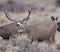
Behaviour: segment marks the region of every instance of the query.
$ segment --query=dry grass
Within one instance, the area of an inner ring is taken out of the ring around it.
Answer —
[[[42,42],[37,43],[39,42],[36,41],[33,41],[31,44],[31,40],[25,35],[21,35],[23,36],[18,36],[15,38],[13,38],[8,41],[4,40],[6,41],[2,40],[2,44],[0,44],[0,51],[3,52],[60,52],[60,44],[53,44],[51,45],[45,42],[46,41]]]

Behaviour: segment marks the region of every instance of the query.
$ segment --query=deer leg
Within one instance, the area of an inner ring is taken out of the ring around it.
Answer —
[[[56,43],[55,39],[55,35],[53,36],[52,37],[53,43]]]
[[[10,32],[9,39],[16,38],[14,36],[14,32],[12,32],[11,34]]]
[[[48,38],[49,43],[52,44],[53,42],[53,40],[51,36]]]

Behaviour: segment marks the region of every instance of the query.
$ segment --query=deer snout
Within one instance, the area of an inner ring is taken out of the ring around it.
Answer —
[[[18,21],[16,25],[18,26],[21,26],[21,23],[19,22]]]

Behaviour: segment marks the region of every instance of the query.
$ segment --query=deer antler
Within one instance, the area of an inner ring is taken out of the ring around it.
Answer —
[[[17,20],[22,24],[25,20],[27,22],[30,18],[29,17],[31,13],[31,12],[32,11],[30,7],[28,10],[28,16],[22,20]],[[16,20],[10,19],[9,17],[13,18],[10,16],[9,15],[9,14],[5,12],[4,12],[7,18],[11,21],[18,21]]]
[[[9,17],[13,18],[10,16],[9,15],[9,14],[5,12],[4,12],[7,18],[11,21],[17,21],[9,18]]]
[[[30,18],[29,17],[31,13],[31,12],[32,11],[30,7],[28,10],[28,16],[22,20],[24,21],[28,21]]]

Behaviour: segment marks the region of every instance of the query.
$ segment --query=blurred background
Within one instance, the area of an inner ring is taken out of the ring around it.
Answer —
[[[27,6],[31,7],[33,11],[34,10],[45,11],[54,11],[58,8],[60,7],[60,0],[0,0],[0,11],[4,11],[7,10],[13,12],[25,12],[27,8]]]

